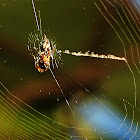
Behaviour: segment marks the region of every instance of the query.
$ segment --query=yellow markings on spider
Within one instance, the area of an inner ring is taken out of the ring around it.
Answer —
[[[55,49],[52,50],[51,44],[49,40],[49,38],[48,40],[45,34],[44,37],[44,41],[42,46],[41,47],[41,48],[38,53],[36,57],[35,58],[35,68],[41,73],[45,72],[46,71],[50,68],[50,61],[54,59],[54,54],[53,54],[55,50]]]

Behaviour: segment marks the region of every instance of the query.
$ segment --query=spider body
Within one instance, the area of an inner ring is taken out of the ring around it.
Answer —
[[[35,68],[41,73],[45,72],[46,71],[50,68],[50,63],[54,58],[54,53],[55,49],[52,50],[51,44],[49,40],[47,38],[45,34],[44,36],[44,40],[42,46],[41,46],[39,51],[36,57],[35,58]]]

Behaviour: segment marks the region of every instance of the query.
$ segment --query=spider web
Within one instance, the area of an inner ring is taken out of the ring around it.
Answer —
[[[81,25],[73,23],[77,21],[80,24],[79,18],[77,19],[71,17],[67,18],[72,22],[78,29],[84,29],[77,33],[73,31],[66,31],[67,35],[59,31],[58,28],[55,34],[56,38],[61,39],[57,33],[57,32],[61,34],[63,40],[55,44],[62,50],[79,51],[85,52],[86,50],[94,51],[99,54],[113,54],[121,57],[125,57],[127,61],[123,61],[104,59],[100,59],[88,57],[81,57],[64,54],[62,54],[63,65],[59,65],[59,68],[55,67],[52,71],[48,71],[42,74],[38,73],[35,69],[31,69],[34,64],[33,59],[29,56],[29,52],[24,51],[25,46],[20,45],[16,42],[18,47],[11,45],[13,43],[12,38],[9,42],[2,37],[1,43],[0,58],[1,67],[0,71],[1,75],[0,102],[0,139],[71,139],[76,140],[89,139],[140,139],[139,118],[140,114],[139,105],[139,88],[140,76],[139,65],[140,61],[139,54],[140,33],[139,24],[139,6],[137,1],[105,0],[96,0],[84,2],[80,0],[78,1],[66,2],[62,1],[54,3],[52,9],[57,12],[57,7],[64,8],[60,12],[61,16],[65,19],[67,19],[62,12],[72,12],[75,5],[82,15],[83,21],[86,26],[87,30]],[[16,37],[19,24],[13,22],[18,26],[7,24],[9,23],[2,21],[1,32],[2,35],[7,34],[11,35],[12,29],[14,29]],[[8,3],[3,0],[0,4],[6,17],[7,13],[6,11],[10,6],[14,9],[19,3],[15,1]],[[44,7],[44,2],[35,1],[37,6],[40,5],[41,15],[52,4],[47,1],[48,7]],[[64,21],[60,23],[62,17],[57,17],[61,19],[58,23],[66,30],[66,26],[70,26],[68,29],[74,28]],[[21,5],[32,10],[31,3],[27,2],[26,6],[23,2]],[[56,24],[48,23],[49,27],[43,26],[43,28],[45,29],[49,28],[56,29],[52,27]],[[9,14],[14,15],[19,9],[16,8],[14,12]],[[89,44],[85,43],[83,46],[82,43],[83,38],[85,42],[90,42]],[[90,39],[88,34],[91,29],[95,31],[90,33]],[[82,32],[87,35],[78,37]],[[43,25],[45,24],[45,20],[42,16]],[[24,14],[20,11],[20,16]],[[1,14],[1,19],[5,19],[4,18]],[[71,9],[66,10],[69,6]],[[92,25],[92,28],[87,27]],[[26,36],[22,38],[27,38],[27,33]],[[44,32],[47,34],[48,30]],[[67,33],[72,32],[71,35]],[[62,6],[65,5],[66,9]],[[63,22],[67,25],[64,26]],[[37,39],[32,36],[31,38]],[[32,31],[30,28],[28,31]],[[60,42],[66,42],[64,44]]]

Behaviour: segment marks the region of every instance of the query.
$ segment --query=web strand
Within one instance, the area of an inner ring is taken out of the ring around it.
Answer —
[[[63,51],[59,50],[57,50],[61,53],[64,53],[69,55],[78,56],[91,57],[98,58],[107,59],[118,60],[127,62],[126,58],[124,57],[120,57],[110,54],[106,55],[102,54],[103,55],[96,54],[93,52],[92,51],[90,55],[89,51],[85,52],[86,53],[78,52],[71,52],[68,50]]]
[[[34,2],[34,0],[32,0],[32,5],[35,17],[37,28],[39,31],[40,29],[37,16],[35,7]]]

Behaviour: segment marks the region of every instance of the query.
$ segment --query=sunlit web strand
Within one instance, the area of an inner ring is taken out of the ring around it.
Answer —
[[[125,55],[126,57],[125,45],[118,32],[117,31],[108,19],[104,14],[97,4],[95,3],[94,3],[99,10],[111,26],[115,31],[123,45],[124,45],[124,49]],[[135,92],[134,91],[135,95],[135,102],[134,100],[135,104],[135,108],[136,106],[137,99],[136,101],[137,94],[135,93],[137,93],[136,84],[135,76],[129,64],[128,63],[127,61],[127,65],[132,75],[133,79]],[[133,116],[130,128],[129,129],[129,130],[124,137],[121,138],[123,139],[130,131],[130,130],[133,131],[131,129],[133,124],[134,118],[134,109],[133,112]],[[132,46],[131,47],[132,59],[134,64],[138,71],[139,73],[139,70],[135,62],[133,57],[133,53]],[[111,15],[111,14],[107,9],[103,2],[104,1],[100,1],[106,10],[113,19],[115,18]],[[112,4],[115,9],[116,9],[116,8],[110,1],[111,6]],[[114,21],[120,26],[118,27],[122,27],[118,24],[118,21],[117,23],[115,19]],[[132,37],[132,35],[129,29],[127,28],[129,32],[131,35]],[[127,37],[125,32],[122,30],[125,36]],[[120,15],[119,13],[119,15],[122,20],[122,17]],[[127,18],[129,17],[125,14],[125,15]],[[139,53],[137,48],[137,50],[138,55]],[[126,12],[124,10],[123,8],[123,12]],[[109,2],[108,0],[106,1]],[[130,24],[132,25],[131,22]],[[134,41],[135,43],[135,38]],[[137,125],[136,128],[137,130]],[[121,7],[122,9],[122,6]]]
[[[36,23],[38,31],[39,29],[40,31],[40,29],[37,16],[34,3],[34,0],[32,0],[32,5],[34,12]]]
[[[136,68],[140,75],[140,71],[134,59],[133,45],[130,40],[130,39],[124,30],[119,23],[107,9],[107,8],[101,0],[101,2],[102,4],[106,10],[112,18],[120,28],[121,29],[123,33],[130,45],[131,50],[132,60]],[[119,16],[121,20],[125,26],[129,34],[136,45],[137,51],[138,61],[140,62],[139,58],[139,54],[138,43],[137,44],[136,40],[130,30],[123,18],[121,14],[118,10],[114,4],[107,0],[106,0],[116,11]],[[120,6],[128,21],[133,30],[138,38],[140,38],[132,24],[129,18],[128,17],[128,16],[125,11],[121,4],[115,0],[112,0],[115,2]],[[131,12],[129,10],[125,4],[124,2],[124,5],[130,15],[132,16]]]
[[[138,27],[137,23],[132,14],[134,14],[134,15],[136,18],[137,20],[137,17],[135,13],[129,3],[126,1],[129,6],[129,8],[132,10],[130,11],[128,8],[128,7],[125,2],[121,0],[121,5],[119,1],[113,0],[115,3],[119,5],[124,14],[127,19],[127,20],[129,23],[135,34],[138,38],[140,41],[140,37],[137,32],[129,18],[128,15],[129,13],[129,15],[133,20],[134,21],[136,26],[139,31],[140,31],[139,27]],[[129,28],[121,15],[121,14],[118,10],[116,6],[108,0],[105,1],[108,2],[114,9],[115,7],[115,9],[119,16],[126,28],[130,35],[132,39],[136,45],[138,60],[140,63],[140,56],[139,51],[138,44],[136,40],[132,34]],[[131,49],[131,51],[133,62],[134,60],[134,56],[132,46],[132,44],[129,38],[123,30],[119,24],[115,19],[113,19],[120,27],[128,41],[131,46],[130,45]],[[105,8],[106,9],[107,9],[102,1],[101,2],[102,4]],[[107,11],[111,17],[113,17],[109,11]],[[125,7],[126,11],[124,10],[123,6]],[[128,14],[126,12],[127,10]],[[132,11],[132,12],[131,14],[131,11]]]
[[[93,1],[98,10],[99,10],[105,19],[109,24],[115,32],[121,42],[123,46],[125,58],[127,58],[126,50],[126,46],[124,42],[118,32],[113,25],[105,15],[101,9],[100,8],[95,1]],[[134,103],[136,107],[137,101],[137,89],[135,76],[132,70],[132,69],[127,61],[126,62],[126,63],[132,75],[134,83]],[[102,1],[100,0],[100,1],[105,9],[106,9],[107,13],[109,13],[109,14],[116,23],[117,25],[118,23],[118,25],[121,29],[125,36],[127,37],[124,31],[120,25],[114,18],[108,10]],[[132,56],[132,60],[134,64],[138,71],[139,71],[137,66]]]
[[[129,64],[127,62],[127,65],[129,69],[130,70],[133,77],[134,84],[135,90],[135,108],[136,106],[136,96],[137,98],[136,92],[137,88],[136,90],[136,82],[134,74]],[[115,32],[118,34],[116,35],[120,35],[118,33],[114,27],[104,14],[101,9],[100,9],[96,3],[95,4],[96,6],[101,12],[105,18],[109,23],[113,29],[115,29]],[[120,138],[122,139],[126,136],[127,136],[129,132],[133,130],[131,130],[132,128],[132,127],[134,119],[134,109],[133,111],[133,117],[131,122],[131,126],[130,126],[129,130],[124,137]],[[131,43],[131,47],[132,59],[134,64],[138,71],[139,73],[139,70],[135,62],[134,61],[133,54],[132,45]],[[112,16],[107,9],[103,3],[103,1],[101,1],[102,4],[110,15],[112,18]],[[138,125],[137,127],[136,125],[136,131],[132,133],[135,135],[130,138],[132,139],[136,134]],[[112,5],[113,5],[113,6],[116,10],[118,12],[117,8],[112,4],[112,3],[107,0],[107,2],[108,2]],[[121,5],[121,9],[122,7],[124,14],[125,12],[125,15],[127,18],[129,20],[127,15]],[[120,36],[118,36],[123,44],[124,44],[124,43]],[[127,28],[129,32],[131,35],[132,38],[132,35],[129,29]],[[137,48],[138,57],[139,56],[139,52]],[[122,19],[122,16],[121,18],[120,13],[118,13],[121,19]],[[117,21],[116,23],[121,27],[118,23]],[[133,39],[135,43],[135,39],[133,37]],[[125,33],[126,38],[127,37],[125,32],[122,33]],[[125,44],[124,46],[124,51],[125,49]],[[133,25],[129,22],[131,25],[131,26]],[[136,32],[134,29],[135,33],[136,33]],[[114,20],[114,17],[113,18]],[[137,46],[137,43],[136,44]]]
[[[136,0],[136,4],[134,0],[133,0],[132,2],[139,13],[140,15],[140,10],[139,5],[140,7],[140,2],[137,0]],[[137,20],[139,21],[138,17]]]
[[[37,130],[37,128],[41,130],[36,133],[40,134],[43,134],[50,137],[52,139],[56,139],[51,137],[53,136],[47,134],[42,128],[44,127],[44,128],[53,133],[55,133],[56,136],[63,137],[61,138],[69,140],[73,137],[77,137],[77,136],[68,134],[60,130],[55,128],[56,127],[51,126],[45,122],[40,119],[29,112],[22,108],[17,104],[9,98],[7,97],[8,100],[5,100],[0,94],[0,98],[1,98],[4,100],[2,102],[1,99],[0,99],[1,103],[5,104],[5,106],[9,107],[3,112],[2,112],[3,114],[6,113],[6,117],[7,115],[9,121],[12,120],[17,122],[14,124],[18,123],[22,129],[18,132],[22,134],[23,134],[24,138],[27,137],[29,139],[32,137],[35,138],[34,132],[38,131]],[[57,122],[58,121],[53,120],[45,115],[39,112],[21,100],[9,92],[7,88],[0,82],[0,84],[8,93],[10,95],[16,99],[21,102],[27,107],[28,107],[34,111],[39,115],[46,118],[48,120],[52,121],[54,125],[55,124],[59,124],[62,127],[64,127],[68,129],[74,129],[79,130],[92,131],[92,129],[81,128],[77,127],[70,127],[61,123]],[[5,122],[7,127],[11,126],[11,122]],[[33,126],[31,128],[30,126],[25,124],[25,122],[28,123]],[[2,95],[7,96],[1,90]],[[92,138],[89,136],[87,136],[87,138]],[[35,130],[34,127],[35,126],[37,126]],[[24,129],[26,129],[26,132],[24,132]],[[78,136],[80,137],[86,137],[84,136]],[[41,138],[39,134],[38,137],[40,137]],[[6,119],[2,120],[5,121],[5,120]],[[19,128],[18,125],[17,128]],[[58,137],[56,138],[59,139]],[[24,115],[24,119],[23,117]],[[29,121],[30,119],[30,123]],[[41,125],[40,123],[41,121]],[[31,137],[29,137],[30,135]],[[94,138],[96,138],[95,136]],[[45,139],[44,137],[43,139]],[[33,118],[30,118],[31,117]]]
[[[132,6],[129,4],[129,2],[126,0],[127,4],[128,4],[130,9],[131,9],[132,13],[130,11],[127,6],[125,5],[126,10],[127,9],[128,12],[128,11],[135,24],[135,25],[140,33],[140,29],[139,26],[138,26],[137,21],[138,21],[138,23],[140,23],[139,17],[136,14],[133,9]],[[133,26],[132,23],[131,26],[133,29],[140,42],[140,35],[138,35],[138,34]],[[140,64],[140,54],[139,54],[139,49],[137,45],[137,54],[138,54],[138,59]],[[135,2],[134,2],[135,0],[132,0],[132,2],[134,4],[134,6],[137,6],[135,5]],[[135,16],[136,20],[134,19],[133,15]],[[140,10],[139,10],[139,13],[140,13]],[[138,9],[140,9],[139,7]],[[133,15],[132,15],[133,12]],[[138,20],[136,21],[136,20]]]
[[[132,58],[133,63],[135,66],[138,72],[140,73],[139,69],[134,60],[134,56],[132,46],[132,44],[125,32],[123,28],[121,26],[112,15],[108,10],[104,3],[102,3],[104,2],[100,0],[100,1],[105,9],[106,9],[107,13],[109,13],[109,14],[116,23],[120,28],[128,41],[130,43]],[[137,102],[136,104],[137,100],[137,92],[136,81],[135,76],[128,62],[126,63],[132,75],[134,83],[134,90],[135,88],[134,95],[135,93],[134,97],[134,101],[136,107]],[[126,46],[124,42],[121,38],[119,34],[111,23],[110,21],[109,23],[113,28],[117,34],[124,47],[125,49],[126,47]],[[119,16],[123,22],[125,25],[125,23],[121,15],[118,11],[116,7],[110,2],[107,0],[106,0],[110,5],[114,7],[117,12]],[[113,0],[117,3],[118,3],[125,14],[125,15],[127,18],[127,20],[129,20],[128,17],[123,8],[122,5],[121,5],[115,0]],[[128,27],[126,25],[127,29],[131,35],[132,37],[133,39],[133,37]],[[107,19],[107,18],[103,13],[103,16]],[[123,50],[126,51],[126,49]],[[99,10],[101,11],[101,9]],[[100,12],[102,13],[104,12],[102,12]],[[125,6],[125,3],[124,4]],[[125,53],[126,55],[126,52]]]
[[[120,36],[114,27],[104,14],[97,4],[95,3],[96,6],[108,22],[115,31],[123,45],[124,45],[124,49],[125,55],[126,56],[125,44],[124,43]],[[135,103],[135,107],[136,105],[136,101],[137,103],[136,99],[137,95],[136,94],[136,83],[134,74],[129,64],[127,62],[128,67],[130,70],[132,74],[134,83],[135,93],[134,91],[135,95],[135,102],[134,100]],[[119,26],[122,30],[124,34],[130,43],[131,44],[131,42],[129,40],[129,39],[124,31],[120,25],[114,18],[111,14],[107,9],[103,2],[101,1],[102,4],[106,10],[113,19]],[[131,131],[133,131],[131,129],[133,124],[134,118],[134,109],[133,111],[133,117],[131,123],[131,125],[128,131],[125,136],[120,139],[126,138],[124,137],[128,135],[127,134]],[[134,64],[136,67],[138,71],[139,71],[139,70],[135,62],[133,57],[133,53],[132,46],[131,47],[132,59]],[[108,1],[106,2],[108,2],[112,5],[113,5],[114,8],[116,9],[116,8],[113,4]],[[122,20],[122,17],[120,15],[119,13],[119,15]],[[137,133],[133,132],[134,135],[137,135],[135,134]],[[116,11],[118,12],[117,9]],[[137,130],[137,125],[136,128]],[[131,33],[130,31],[129,33]],[[124,120],[125,122],[125,119]]]
[[[58,50],[58,52],[63,53],[70,55],[79,56],[91,57],[98,58],[107,59],[118,60],[127,62],[126,58],[124,57],[120,57],[110,54],[107,55],[101,54],[102,55],[96,54],[93,52],[89,53],[89,51],[85,52],[86,53],[78,52],[70,52],[69,50],[61,51],[63,50]]]

